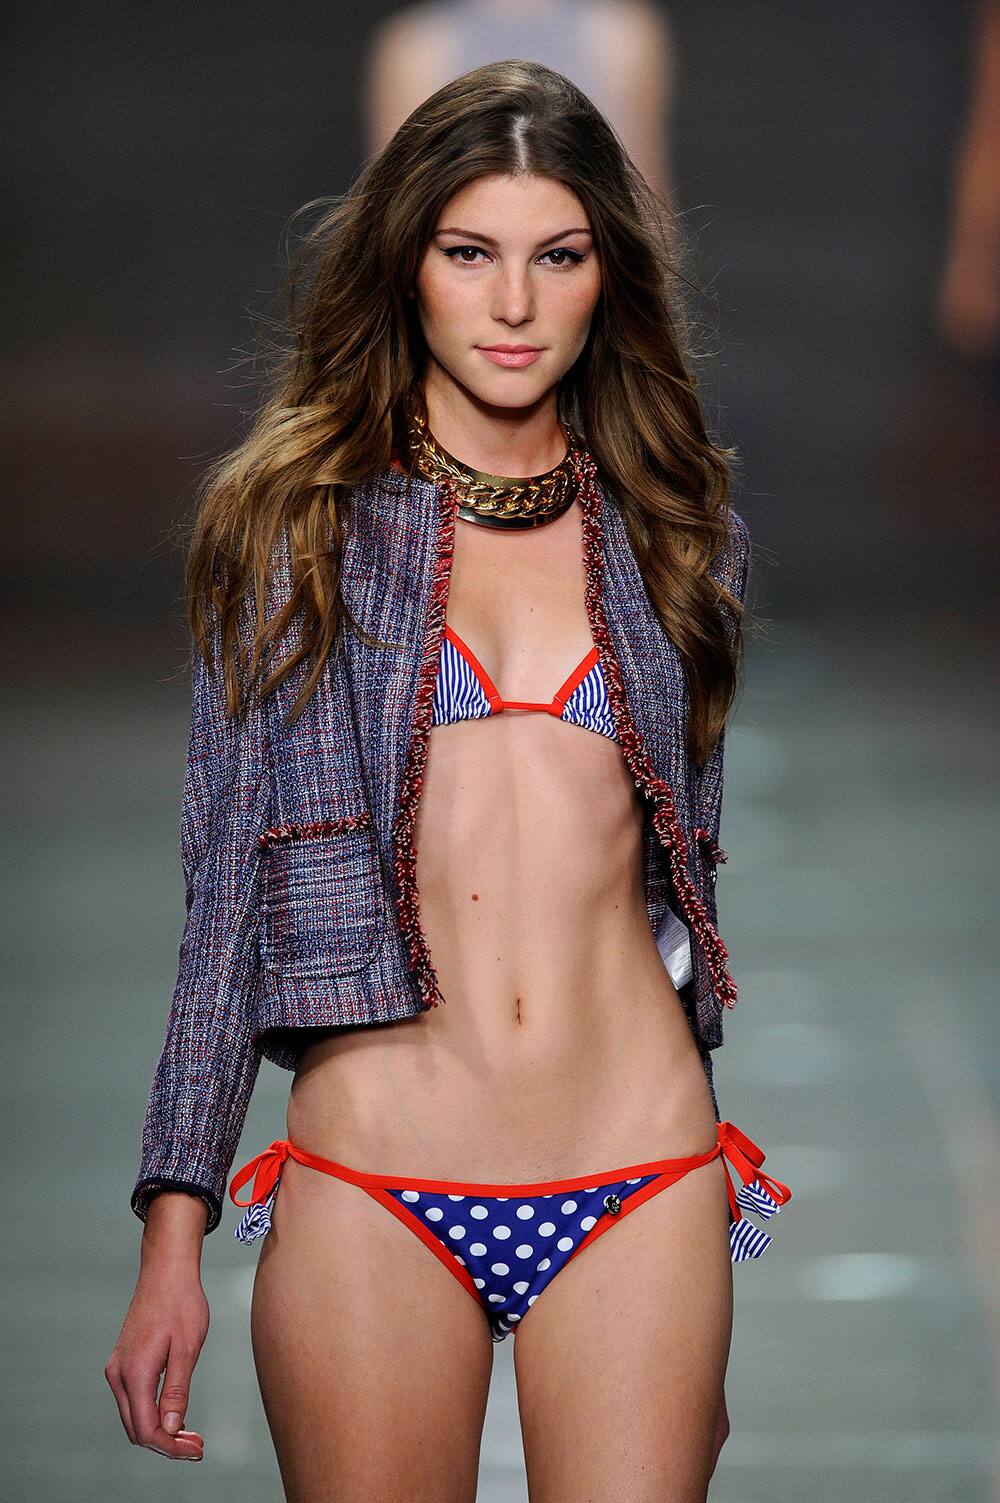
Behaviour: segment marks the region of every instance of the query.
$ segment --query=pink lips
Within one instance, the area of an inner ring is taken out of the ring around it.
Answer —
[[[538,359],[542,351],[534,347],[522,347],[514,346],[494,348],[478,347],[484,356],[495,364],[510,368],[516,368],[532,364]]]

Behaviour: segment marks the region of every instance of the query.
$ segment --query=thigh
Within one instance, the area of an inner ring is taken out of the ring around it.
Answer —
[[[732,1330],[732,1274],[724,1166],[717,1157],[635,1207],[569,1262],[542,1293],[516,1331],[514,1358],[531,1503],[564,1503],[565,1498],[623,1496],[636,1503],[704,1503],[716,1448],[716,1432]]]
[[[483,1310],[451,1273],[406,1226],[361,1188],[288,1159],[272,1209],[272,1227],[261,1246],[251,1307],[251,1338],[260,1391],[289,1503],[396,1503],[400,1497],[436,1503],[474,1503],[483,1424],[493,1360],[493,1344]]]

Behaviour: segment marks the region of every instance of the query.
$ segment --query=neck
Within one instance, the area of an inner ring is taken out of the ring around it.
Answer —
[[[435,440],[459,462],[473,469],[504,477],[528,477],[546,473],[561,462],[567,451],[566,436],[557,414],[557,389],[553,388],[531,406],[523,408],[498,407],[482,402],[450,380],[448,385],[434,376],[432,363],[424,387],[428,426]]]

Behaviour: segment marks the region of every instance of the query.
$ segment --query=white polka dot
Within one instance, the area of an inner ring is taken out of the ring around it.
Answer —
[[[452,1239],[459,1240],[463,1238],[466,1234],[466,1230],[464,1226],[458,1225],[453,1225],[449,1230],[449,1235]]]
[[[449,1194],[448,1197],[449,1200],[455,1202],[460,1202],[465,1199],[465,1195]]]
[[[435,1221],[441,1220],[444,1214],[443,1210],[438,1207],[431,1207],[425,1213],[428,1220]]]
[[[580,1223],[581,1229],[588,1232],[596,1223],[597,1218],[593,1216],[583,1217]]]
[[[595,1193],[599,1186],[593,1185],[595,1186],[586,1187],[585,1193]]]
[[[640,1183],[641,1177],[637,1178],[627,1179],[625,1183],[632,1185]]]
[[[503,1294],[491,1293],[488,1297],[488,1301],[495,1303],[502,1303],[507,1297]]]
[[[533,1207],[527,1205],[518,1208],[517,1212],[517,1216],[521,1219],[527,1220],[532,1218],[535,1215]]]
[[[410,1190],[404,1190],[401,1197],[404,1201],[411,1202],[416,1202],[419,1200],[419,1196],[418,1192]]]
[[[574,1244],[573,1239],[567,1236],[567,1237],[560,1238],[557,1244],[558,1249],[562,1251],[567,1251],[573,1248]]]
[[[521,1244],[516,1249],[516,1256],[523,1259],[530,1258],[533,1254],[533,1246],[526,1244]]]
[[[478,1289],[483,1289],[485,1282],[482,1278],[474,1278],[473,1282]]]
[[[546,1271],[551,1265],[551,1261],[549,1258],[545,1258],[536,1265],[536,1271]]]
[[[548,1236],[554,1233],[556,1229],[555,1224],[548,1220],[537,1228],[539,1235]]]
[[[552,1194],[551,1193],[543,1196],[542,1198],[547,1200],[552,1198]]]
[[[527,1303],[530,1307],[537,1300],[538,1296],[536,1293],[535,1295],[529,1296]]]
[[[525,1294],[530,1286],[527,1281],[518,1281],[513,1284],[513,1290],[519,1294]]]
[[[497,1201],[503,1203],[509,1201],[509,1197],[496,1197]]]
[[[477,1242],[470,1245],[469,1250],[472,1255],[481,1256],[486,1254],[488,1250],[485,1244]]]
[[[577,1210],[577,1202],[574,1200],[567,1200],[562,1205],[561,1209],[564,1214],[570,1214]]]
[[[499,1240],[507,1240],[511,1235],[511,1231],[509,1227],[502,1225],[498,1225],[492,1229],[493,1236]]]
[[[470,1215],[477,1220],[485,1219],[488,1215],[488,1210],[483,1206],[478,1204],[470,1208]]]
[[[521,1319],[521,1315],[515,1312],[511,1312],[507,1318],[511,1321],[518,1321]]]
[[[465,1260],[460,1256],[462,1255],[455,1254],[455,1259],[460,1265],[465,1266]]]
[[[494,1274],[501,1275],[506,1275],[511,1271],[506,1263],[498,1262],[491,1265],[491,1270]]]

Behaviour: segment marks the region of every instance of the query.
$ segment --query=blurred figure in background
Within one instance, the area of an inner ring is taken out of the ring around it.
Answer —
[[[995,554],[1000,513],[1000,483],[996,439],[1000,390],[1000,0],[980,0],[969,8],[968,37],[964,47],[968,80],[962,126],[951,155],[950,181],[944,188],[943,265],[930,268],[928,286],[921,288],[921,303],[930,313],[930,326],[888,389],[887,415],[874,464],[880,501],[878,526],[895,547],[905,545],[917,521],[921,538],[941,568],[942,550],[954,550],[955,568],[964,570],[971,549],[991,558]]]
[[[366,100],[369,152],[379,151],[410,112],[443,83],[483,63],[517,57],[539,61],[571,78],[606,115],[649,184],[672,210],[669,159],[669,134],[674,85],[674,49],[671,31],[662,8],[645,0],[426,0],[393,13],[374,30],[370,51]]]
[[[956,154],[949,246],[937,301],[936,316],[941,335],[962,357],[979,362],[1000,354],[1000,0],[981,0],[972,48],[972,83],[965,129]]]

